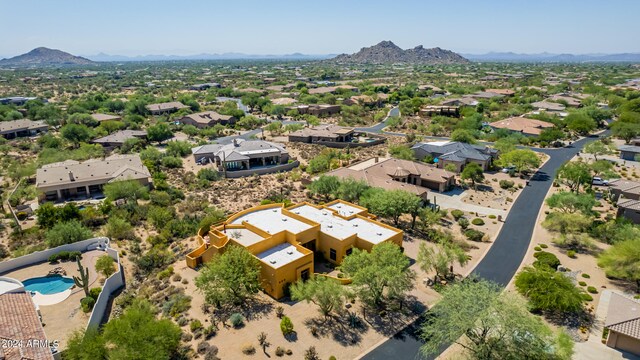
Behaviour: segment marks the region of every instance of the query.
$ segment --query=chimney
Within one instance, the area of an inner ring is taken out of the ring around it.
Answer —
[[[68,173],[70,181],[75,181],[74,175],[73,175],[72,171],[69,171]]]
[[[238,139],[233,139],[233,143],[234,147],[235,147],[239,146],[237,140]]]
[[[377,155],[374,159],[375,163],[378,163],[379,158]]]

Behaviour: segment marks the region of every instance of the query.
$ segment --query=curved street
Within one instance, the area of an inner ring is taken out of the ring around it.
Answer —
[[[538,170],[530,182],[529,186],[524,189],[513,205],[494,243],[489,251],[473,270],[472,274],[497,283],[503,287],[507,285],[515,274],[523,260],[528,248],[539,211],[557,170],[562,164],[573,157],[590,141],[594,141],[597,136],[578,140],[568,147],[557,149],[533,149],[551,156],[549,160]],[[418,336],[421,320],[419,319],[413,324],[380,345],[361,358],[366,360],[407,359],[420,359],[425,358],[420,353],[421,341]],[[602,135],[606,135],[609,131],[605,131]]]

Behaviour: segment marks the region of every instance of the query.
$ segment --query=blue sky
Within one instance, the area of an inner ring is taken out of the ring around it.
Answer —
[[[345,0],[287,1],[243,0],[211,1],[193,0],[172,1],[164,0],[81,0],[0,0],[0,33],[4,34],[0,46],[0,57],[15,56],[39,46],[55,48],[81,55],[92,55],[100,52],[123,55],[164,54],[184,55],[202,53],[240,52],[254,54],[281,54],[300,52],[309,54],[350,53],[383,40],[391,40],[404,49],[421,44],[427,47],[440,47],[464,53],[482,53],[490,51],[584,53],[640,52],[640,27],[636,19],[640,11],[640,0],[429,0],[415,1]]]

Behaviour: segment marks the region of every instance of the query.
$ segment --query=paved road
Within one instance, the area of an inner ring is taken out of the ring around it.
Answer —
[[[506,286],[515,274],[525,255],[530,242],[538,213],[545,196],[551,185],[557,169],[566,161],[576,155],[586,143],[596,139],[593,137],[574,142],[572,146],[558,149],[534,149],[551,157],[541,168],[516,200],[497,238],[487,254],[474,269],[473,274],[482,278],[496,282],[502,286]],[[408,359],[421,359],[425,358],[419,353],[419,349],[422,344],[417,335],[417,330],[423,321],[419,320],[411,326],[385,342],[363,357],[364,360]],[[600,135],[606,135],[608,131]]]
[[[370,127],[359,127],[355,128],[355,130],[360,131],[376,133],[381,133],[383,128],[387,126],[386,124],[389,118],[392,117],[398,117],[400,116],[400,112],[398,108],[396,107],[392,107],[394,108],[390,109],[386,117],[379,123]],[[398,134],[396,135],[403,136],[405,135],[404,134]],[[390,133],[394,136],[396,134]]]

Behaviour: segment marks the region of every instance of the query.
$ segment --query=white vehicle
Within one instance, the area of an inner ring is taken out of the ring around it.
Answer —
[[[603,180],[602,178],[598,177],[593,177],[592,181],[592,185],[607,186],[609,182],[607,181],[609,180]]]
[[[516,168],[515,166],[508,166],[510,167],[506,167],[501,170],[502,173],[508,173],[513,170],[514,172]]]

